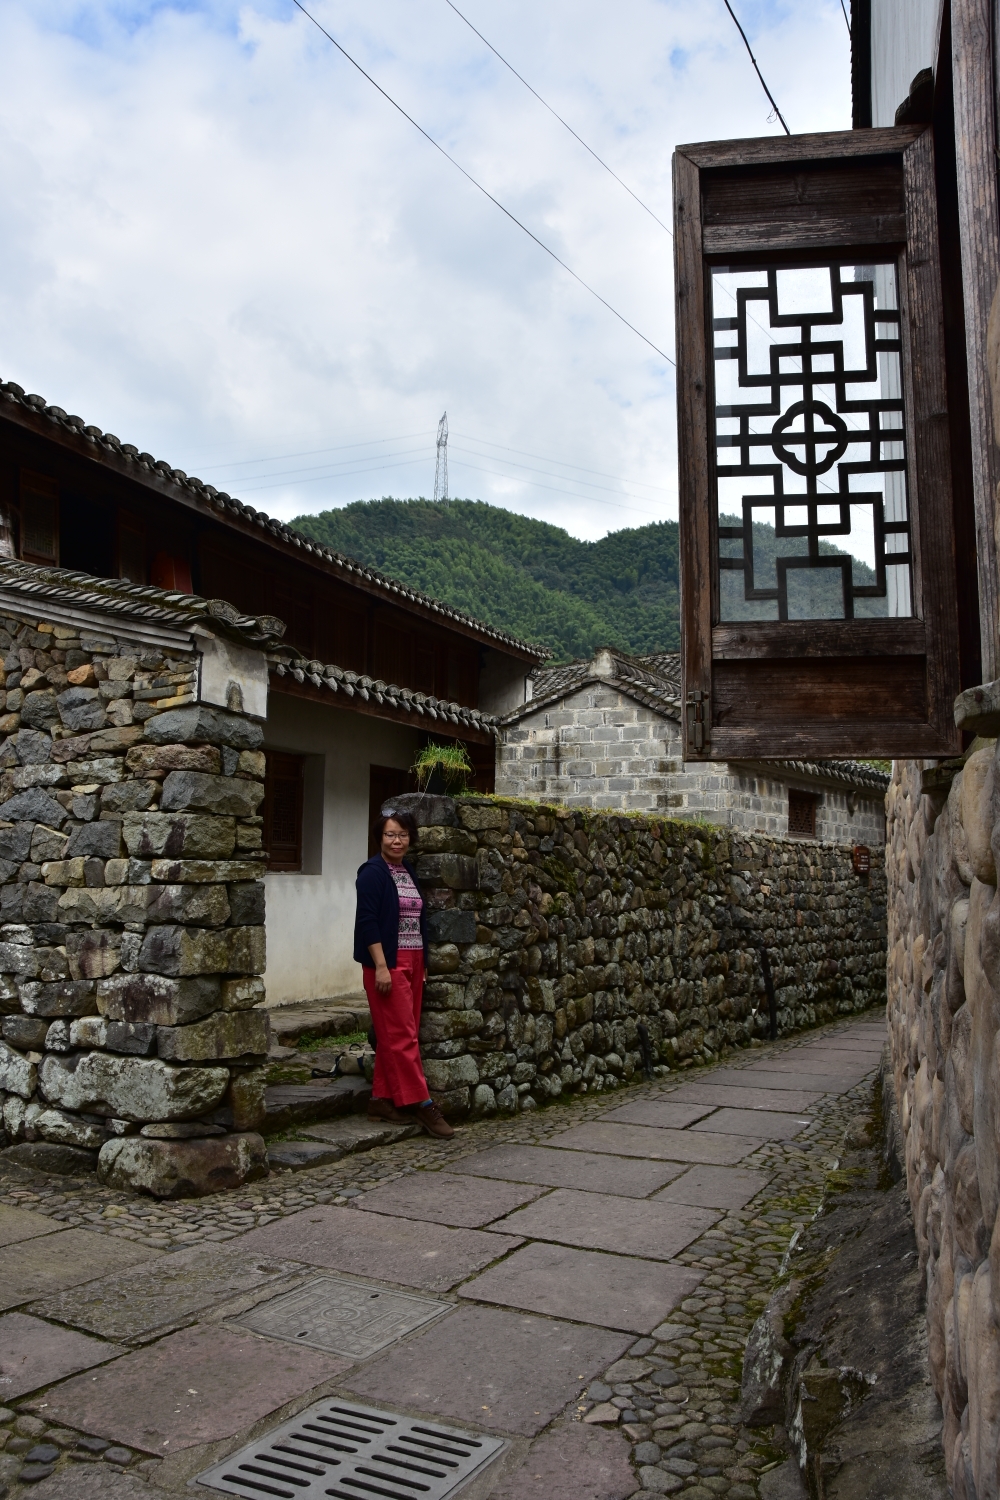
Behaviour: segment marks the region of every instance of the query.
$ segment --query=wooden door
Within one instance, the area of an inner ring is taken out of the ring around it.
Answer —
[[[960,689],[956,571],[932,133],[919,127],[680,146],[674,159],[683,686],[686,758],[725,760],[756,757],[943,756],[959,749],[952,704]]]

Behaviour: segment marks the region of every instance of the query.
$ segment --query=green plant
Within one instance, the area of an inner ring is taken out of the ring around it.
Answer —
[[[421,791],[435,790],[431,780],[439,780],[445,792],[450,795],[462,794],[467,791],[470,778],[474,775],[474,769],[469,760],[466,747],[460,743],[445,745],[430,743],[418,752],[412,767]]]

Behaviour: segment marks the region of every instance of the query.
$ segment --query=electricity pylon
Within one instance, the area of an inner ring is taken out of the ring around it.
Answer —
[[[447,412],[445,412],[439,422],[437,432],[437,453],[434,488],[434,501],[449,499],[448,462],[447,450],[448,438],[448,429]]]

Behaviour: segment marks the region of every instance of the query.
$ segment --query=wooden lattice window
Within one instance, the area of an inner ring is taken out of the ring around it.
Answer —
[[[29,562],[58,565],[59,560],[59,487],[54,478],[23,468],[20,473],[21,557]]]
[[[295,872],[302,869],[304,756],[286,753],[267,751],[266,757],[265,794],[262,811],[264,820],[263,841],[268,854],[268,868],[275,871]]]
[[[818,796],[793,788],[789,788],[788,797],[788,832],[790,836],[814,839],[816,835],[816,813],[818,801]]]
[[[955,549],[932,134],[918,126],[895,129],[684,146],[675,155],[675,200],[682,623],[686,758],[727,760],[761,756],[943,756],[959,749],[952,708],[960,683]]]

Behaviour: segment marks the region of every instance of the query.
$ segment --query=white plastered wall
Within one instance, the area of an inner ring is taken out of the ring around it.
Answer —
[[[935,49],[941,0],[871,0],[871,68],[872,125],[876,127],[893,126],[896,108],[907,98],[912,80],[921,70],[936,65]]]
[[[265,728],[265,747],[317,758],[306,762],[305,822],[305,873],[272,872],[266,876],[267,1003],[271,1005],[361,992],[360,968],[353,960],[356,871],[367,857],[370,768],[372,764],[407,769],[412,763],[420,741],[416,730],[335,707],[330,708],[271,691]]]

